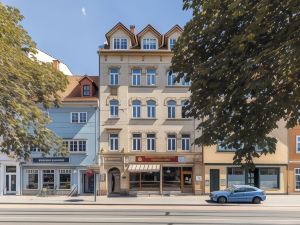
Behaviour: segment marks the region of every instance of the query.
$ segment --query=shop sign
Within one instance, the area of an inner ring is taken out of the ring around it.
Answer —
[[[69,158],[65,157],[48,157],[44,158],[33,158],[32,161],[34,163],[63,163],[67,162],[67,163],[69,162]]]
[[[178,162],[178,156],[136,156],[136,162]]]

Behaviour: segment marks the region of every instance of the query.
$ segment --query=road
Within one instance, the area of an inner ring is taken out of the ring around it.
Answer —
[[[300,207],[275,207],[259,205],[244,205],[238,206],[234,205],[218,206],[102,206],[80,205],[0,205],[0,224],[10,225],[54,224],[60,225],[75,224],[107,224],[112,225],[129,224],[133,225],[138,224],[150,225],[155,224],[165,225],[198,224],[205,224],[214,225],[221,224],[225,225],[234,224],[266,224],[270,225],[285,224],[300,224]]]

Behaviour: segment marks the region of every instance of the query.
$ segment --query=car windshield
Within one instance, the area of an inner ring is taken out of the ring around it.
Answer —
[[[231,186],[227,188],[223,191],[232,192],[235,190],[235,187]]]

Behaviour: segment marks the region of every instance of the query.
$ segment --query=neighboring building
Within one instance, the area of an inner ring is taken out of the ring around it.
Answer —
[[[95,76],[67,76],[69,83],[65,92],[61,94],[62,100],[62,105],[58,108],[53,107],[46,111],[52,121],[47,127],[64,139],[64,144],[69,150],[69,155],[64,157],[52,155],[46,156],[42,156],[41,152],[33,146],[32,150],[32,159],[22,166],[22,194],[27,195],[37,194],[46,188],[49,193],[61,195],[68,194],[72,190],[81,194],[94,192],[94,175],[99,171],[98,160],[98,144],[99,116],[98,107],[99,103],[98,98],[98,85],[99,79]]]
[[[288,192],[291,194],[300,194],[300,124],[292,129],[289,129],[288,133],[289,135],[289,164],[288,189],[289,187]]]
[[[175,74],[170,71],[171,59],[173,55],[171,49],[183,30],[177,25],[163,35],[149,25],[136,35],[134,25],[127,29],[123,24],[119,23],[106,34],[108,44],[103,48],[99,49],[100,71],[100,105],[101,113],[100,130],[101,182],[100,187],[102,194],[127,194],[154,193],[158,194],[169,193],[202,193],[201,179],[202,153],[201,148],[191,144],[195,137],[195,121],[191,118],[186,118],[183,110],[185,102],[190,96],[189,88],[190,83],[182,79],[180,83],[174,83]]]
[[[247,170],[238,166],[233,165],[234,150],[222,148],[219,146],[204,147],[203,152],[203,161],[205,168],[205,193],[209,193],[212,191],[223,189],[231,185],[238,184],[247,184],[258,187],[264,190],[268,193],[278,193],[282,194],[287,193],[287,180],[288,158],[288,137],[287,130],[284,126],[284,124],[281,120],[279,123],[279,128],[273,131],[270,135],[276,138],[278,142],[275,154],[271,154],[263,155],[259,158],[254,160],[256,167],[254,170]]]
[[[33,55],[38,61],[48,63],[50,63],[54,66],[53,67],[60,71],[66,75],[73,75],[72,73],[66,64],[63,63],[59,60],[38,49],[36,49],[37,53]],[[33,54],[31,53],[30,52],[29,57],[32,57]]]

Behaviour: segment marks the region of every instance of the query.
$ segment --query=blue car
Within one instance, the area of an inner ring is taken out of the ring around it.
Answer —
[[[260,204],[260,202],[266,200],[266,196],[265,191],[262,190],[252,186],[246,185],[234,185],[222,191],[214,191],[210,193],[210,199],[215,202],[221,203],[234,202],[244,202],[249,203]]]

